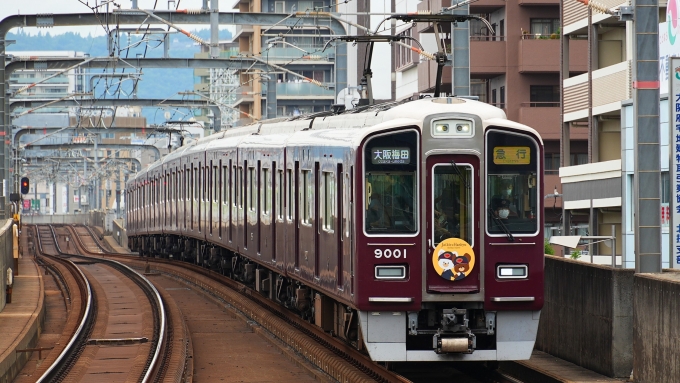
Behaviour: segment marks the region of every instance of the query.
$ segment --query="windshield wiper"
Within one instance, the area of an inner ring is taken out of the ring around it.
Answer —
[[[465,186],[469,191],[470,187],[467,177],[464,176],[454,160],[452,159],[450,162],[454,170],[459,176],[462,179]]]
[[[501,228],[503,232],[507,235],[508,241],[513,242],[514,242],[514,238],[511,232],[510,231],[502,221],[502,219],[494,215],[492,211],[488,209],[487,208],[488,213],[492,218]]]

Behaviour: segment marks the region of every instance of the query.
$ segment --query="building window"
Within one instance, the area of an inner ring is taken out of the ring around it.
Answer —
[[[275,13],[285,13],[285,1],[275,1]]]
[[[545,174],[558,174],[560,165],[560,158],[559,153],[546,153],[544,159],[545,160],[544,167]]]
[[[496,106],[497,102],[497,91],[496,89],[492,89],[491,96],[491,104],[495,106]]]
[[[560,90],[558,85],[530,85],[530,107],[559,107],[560,99]]]
[[[470,95],[479,97],[479,102],[487,102],[487,94],[488,80],[484,79],[470,79]]]
[[[499,91],[500,95],[500,103],[499,108],[504,109],[505,107],[505,87],[503,86],[501,86]]]
[[[570,157],[570,166],[586,164],[588,163],[588,157],[587,153],[582,153],[578,154],[571,154]]]
[[[531,29],[530,31],[534,38],[540,38],[542,35],[547,37],[552,34],[557,32],[560,26],[559,18],[550,18],[546,19],[531,19]]]
[[[414,63],[418,61],[414,55],[416,54],[411,49],[400,45],[399,44],[395,50],[395,60],[396,68],[401,68],[409,65]],[[409,28],[400,33],[399,36],[411,37],[413,28]],[[414,43],[409,39],[404,40],[408,45]]]

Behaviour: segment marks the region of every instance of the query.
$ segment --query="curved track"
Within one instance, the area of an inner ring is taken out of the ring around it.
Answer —
[[[69,341],[47,365],[37,382],[57,382],[67,379],[76,380],[85,376],[95,376],[109,382],[132,380],[142,382],[163,381],[164,352],[172,353],[165,347],[167,319],[160,294],[148,280],[130,268],[116,261],[79,255],[78,241],[68,228],[39,225],[26,228],[37,234],[37,252],[51,263],[58,263],[80,281],[75,288],[69,287],[73,309],[76,302],[84,302],[78,305],[77,326],[67,326],[66,331],[69,335]],[[62,271],[60,279],[66,279]],[[73,321],[70,314],[67,323]]]

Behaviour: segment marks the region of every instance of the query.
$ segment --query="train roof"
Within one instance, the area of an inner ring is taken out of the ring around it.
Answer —
[[[290,118],[280,118],[260,121],[246,126],[231,129],[202,138],[187,148],[179,149],[151,165],[146,170],[151,170],[164,163],[187,153],[203,152],[207,150],[224,149],[246,146],[251,147],[321,145],[348,146],[356,148],[366,136],[374,132],[394,127],[413,126],[422,130],[424,122],[429,116],[447,114],[458,114],[478,117],[481,121],[483,130],[490,126],[504,126],[531,133],[540,139],[539,135],[533,128],[508,120],[504,111],[494,106],[474,100],[454,97],[441,97],[439,98],[425,98],[413,101],[391,102],[357,108],[339,113],[325,112]],[[353,130],[350,135],[347,130]]]

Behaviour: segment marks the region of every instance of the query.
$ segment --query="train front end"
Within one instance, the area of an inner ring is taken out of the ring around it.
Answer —
[[[471,101],[462,112],[435,113],[428,116],[420,127],[393,128],[367,136],[356,155],[363,169],[356,177],[356,206],[357,302],[362,337],[370,356],[377,361],[487,361],[528,359],[534,346],[543,299],[543,253],[542,142],[534,130],[498,117],[498,109]]]

